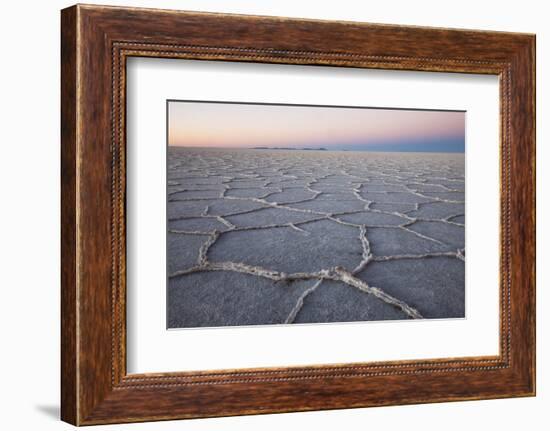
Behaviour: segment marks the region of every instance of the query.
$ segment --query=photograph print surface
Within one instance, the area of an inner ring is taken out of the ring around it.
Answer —
[[[288,324],[302,324],[465,317],[465,111],[456,111],[185,101],[167,101],[167,328],[185,328]]]

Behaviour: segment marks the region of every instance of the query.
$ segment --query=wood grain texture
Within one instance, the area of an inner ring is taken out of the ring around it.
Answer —
[[[62,419],[76,425],[199,417],[328,409],[533,395],[535,390],[535,206],[534,82],[535,44],[534,35],[321,21],[92,6],[76,6],[62,11]],[[126,271],[125,250],[125,141],[126,58],[136,56],[312,65],[493,74],[500,76],[501,132],[501,303],[500,354],[496,357],[441,358],[432,360],[257,369],[126,375],[125,324]]]

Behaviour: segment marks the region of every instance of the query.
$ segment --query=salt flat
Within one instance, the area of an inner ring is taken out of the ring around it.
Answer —
[[[169,147],[167,212],[168,218],[168,326],[172,328],[411,319],[465,317],[464,259],[464,154],[408,153],[384,153],[329,151],[208,149]]]

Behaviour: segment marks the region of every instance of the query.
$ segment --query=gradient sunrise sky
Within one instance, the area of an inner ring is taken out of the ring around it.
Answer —
[[[170,146],[225,148],[281,147],[290,148],[324,148],[328,150],[441,152],[465,152],[465,112],[368,108],[320,107],[293,105],[168,101],[168,142]]]

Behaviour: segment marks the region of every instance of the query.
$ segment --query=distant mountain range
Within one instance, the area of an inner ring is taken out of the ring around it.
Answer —
[[[294,150],[315,151],[328,151],[327,149],[322,147],[316,148],[301,148],[281,147],[254,147],[251,149],[262,150]]]

